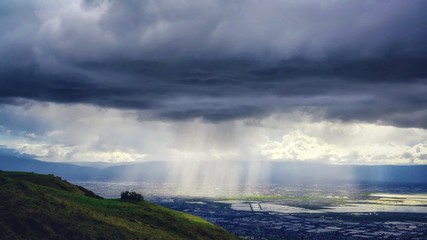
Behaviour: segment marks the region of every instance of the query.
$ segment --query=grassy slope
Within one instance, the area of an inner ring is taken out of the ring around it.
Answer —
[[[29,173],[0,171],[0,231],[2,239],[146,239],[235,239],[232,235],[200,218],[191,215],[161,207],[146,201],[138,202],[124,202],[120,200],[95,198],[91,192],[68,183],[52,175],[44,175]]]

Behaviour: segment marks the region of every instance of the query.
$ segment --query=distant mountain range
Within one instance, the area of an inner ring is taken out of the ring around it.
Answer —
[[[138,163],[121,165],[96,167],[82,166],[63,163],[57,163],[40,161],[29,155],[20,154],[6,149],[0,149],[0,170],[15,171],[27,171],[45,174],[52,173],[69,180],[82,181],[133,181],[156,182],[170,182],[188,180],[200,183],[226,183],[230,181],[245,183],[305,183],[342,182],[365,183],[384,183],[389,184],[408,183],[427,184],[427,165],[334,165],[315,163],[267,161],[250,162],[246,161],[234,162],[219,161],[215,162],[171,162],[163,161]]]
[[[16,153],[15,151],[8,149],[0,148],[0,170],[11,171],[17,171],[32,172],[44,174],[54,174],[63,177],[67,179],[87,179],[92,177],[98,170],[97,168],[89,167],[84,167],[71,164],[61,163],[57,163],[41,161],[36,159],[30,155]]]

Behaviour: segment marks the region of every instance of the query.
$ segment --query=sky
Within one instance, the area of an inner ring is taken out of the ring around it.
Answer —
[[[349,1],[327,0],[269,0],[205,0],[2,0],[0,6],[0,147],[35,156],[40,160],[58,162],[101,162],[116,163],[148,161],[297,161],[339,164],[427,164],[427,24],[427,2],[423,0],[365,0]]]

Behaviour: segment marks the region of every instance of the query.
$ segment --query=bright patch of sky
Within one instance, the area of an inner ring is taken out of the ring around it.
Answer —
[[[359,122],[345,122],[325,120],[321,119],[321,113],[310,113],[299,111],[288,113],[273,114],[267,117],[241,119],[218,122],[209,122],[196,119],[189,121],[154,120],[140,111],[111,109],[79,104],[75,105],[33,103],[22,106],[7,105],[0,108],[2,123],[0,130],[0,145],[17,150],[23,153],[37,155],[39,159],[47,161],[70,162],[90,162],[100,161],[114,163],[123,162],[156,161],[222,160],[227,161],[237,160],[242,161],[266,160],[318,162],[338,164],[427,164],[427,130],[416,128],[403,128]]]

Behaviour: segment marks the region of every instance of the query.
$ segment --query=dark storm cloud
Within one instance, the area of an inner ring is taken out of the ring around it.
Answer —
[[[4,104],[23,99],[63,103],[83,103],[109,107],[143,110],[158,118],[182,120],[200,117],[212,121],[264,116],[276,112],[300,109],[323,112],[323,117],[348,121],[358,120],[403,126],[427,128],[427,98],[427,28],[426,1],[356,1],[350,2],[328,1],[219,1],[112,1],[92,0],[83,2],[77,1],[3,1],[0,6],[0,53],[4,60],[0,64],[0,101]]]
[[[346,57],[380,56],[390,54],[425,54],[427,35],[425,24],[427,17],[424,13],[427,7],[427,3],[421,0],[406,2],[396,0],[386,1],[353,1],[349,2],[329,1],[284,1],[276,0],[265,2],[253,0],[224,1],[218,0],[201,2],[189,0],[176,2],[171,0],[138,1],[84,1],[83,6],[93,6],[85,11],[67,11],[52,21],[44,23],[37,40],[37,49],[47,55],[76,61],[89,58],[119,57],[143,59],[162,58],[216,57],[225,58],[234,57],[267,58],[276,59],[298,57],[318,58],[335,56]],[[96,18],[86,17],[88,13],[97,11],[94,6],[107,8]]]

